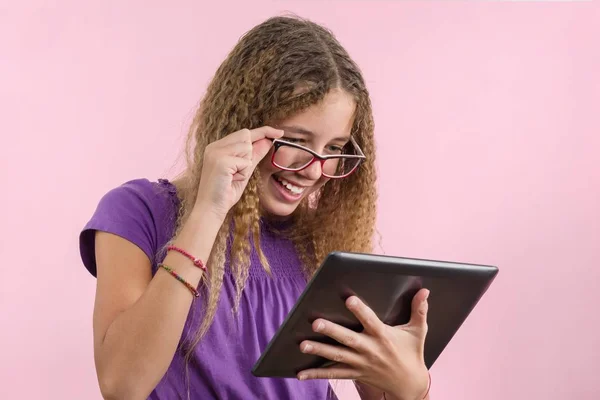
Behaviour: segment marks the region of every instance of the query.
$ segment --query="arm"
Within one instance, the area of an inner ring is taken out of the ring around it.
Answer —
[[[97,276],[96,303],[94,307],[94,355],[100,388],[103,396],[109,399],[145,399],[158,384],[170,365],[178,345],[194,297],[186,287],[160,268],[152,279],[150,261],[144,252],[128,241],[114,235],[99,232],[96,239],[96,256]],[[265,126],[251,130],[244,129],[230,134],[208,145],[205,150],[198,193],[203,194],[196,198],[192,214],[173,243],[204,261],[208,259],[218,233],[229,210],[238,202],[257,164],[267,155],[272,145],[271,139],[283,136],[283,131]],[[165,264],[172,268],[193,286],[198,286],[203,272],[180,253],[169,252],[164,260]]]
[[[144,399],[150,394],[168,369],[180,340],[193,298],[185,286],[160,268],[152,279],[150,261],[146,255],[131,242],[111,234],[99,232],[96,239],[97,291],[94,312],[94,349],[97,373],[103,397],[110,399]],[[242,129],[210,144],[205,149],[201,176],[198,191],[202,196],[197,197],[190,217],[173,243],[205,261],[209,258],[216,237],[228,212],[239,200],[257,164],[266,156],[272,145],[271,139],[281,137],[282,131],[266,126],[251,130]],[[203,272],[181,254],[170,251],[164,260],[165,264],[172,268],[194,287],[199,284]]]
[[[107,399],[145,399],[158,383],[168,368],[178,345],[193,297],[186,287],[160,268],[152,279],[150,261],[143,251],[129,241],[110,233],[96,232],[97,289],[94,310],[94,353],[98,379],[103,397]],[[215,214],[199,206],[187,221],[175,243],[201,259],[207,260],[222,222]],[[204,272],[196,267],[186,258],[176,252],[169,252],[164,261],[192,285],[197,286]]]

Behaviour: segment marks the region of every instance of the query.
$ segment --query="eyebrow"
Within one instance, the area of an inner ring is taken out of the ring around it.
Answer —
[[[279,126],[279,129],[281,129],[287,132],[310,136],[315,136],[317,135],[313,132],[309,130],[299,126]],[[343,136],[332,139],[332,141],[339,142],[347,142],[350,140],[350,136]]]

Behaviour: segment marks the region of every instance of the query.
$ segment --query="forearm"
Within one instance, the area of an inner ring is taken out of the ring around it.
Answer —
[[[163,269],[159,269],[144,292],[134,305],[122,313],[112,322],[100,344],[96,346],[96,365],[102,392],[106,397],[134,399],[146,398],[158,383],[168,368],[178,345],[194,297],[187,288]],[[194,212],[173,243],[203,260],[207,260],[222,222],[209,212]],[[191,261],[178,253],[169,251],[163,263],[169,266],[193,286],[197,287],[202,277],[203,271],[193,265]]]
[[[354,381],[356,388],[361,400],[380,400],[384,399],[384,393],[382,390],[358,381]]]

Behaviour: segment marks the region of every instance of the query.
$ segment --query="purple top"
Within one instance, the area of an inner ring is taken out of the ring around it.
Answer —
[[[251,373],[252,367],[292,307],[306,285],[298,257],[292,243],[276,235],[267,229],[262,229],[261,244],[272,269],[272,278],[265,273],[253,248],[250,271],[246,287],[242,295],[238,314],[232,314],[235,298],[235,284],[227,263],[221,296],[213,325],[195,349],[193,359],[189,364],[189,381],[190,399],[249,399],[253,398],[272,399],[337,399],[327,381],[299,381],[295,379],[269,378],[256,378]],[[151,182],[144,178],[128,182],[108,192],[101,200],[94,214],[80,235],[80,251],[84,265],[95,277],[96,271],[94,244],[94,231],[99,230],[116,234],[130,241],[143,250],[152,262],[153,275],[164,256],[162,249],[174,233],[178,204],[175,187],[166,180]],[[151,394],[149,399],[187,399],[187,388],[183,352],[178,349],[166,374]],[[202,302],[194,301],[185,325],[182,337],[193,336],[200,319]]]

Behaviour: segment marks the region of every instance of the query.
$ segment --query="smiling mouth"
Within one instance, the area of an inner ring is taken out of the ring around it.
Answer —
[[[280,185],[285,190],[290,194],[294,196],[299,196],[308,188],[297,186],[295,185],[283,178],[279,177],[274,177],[274,178]]]

